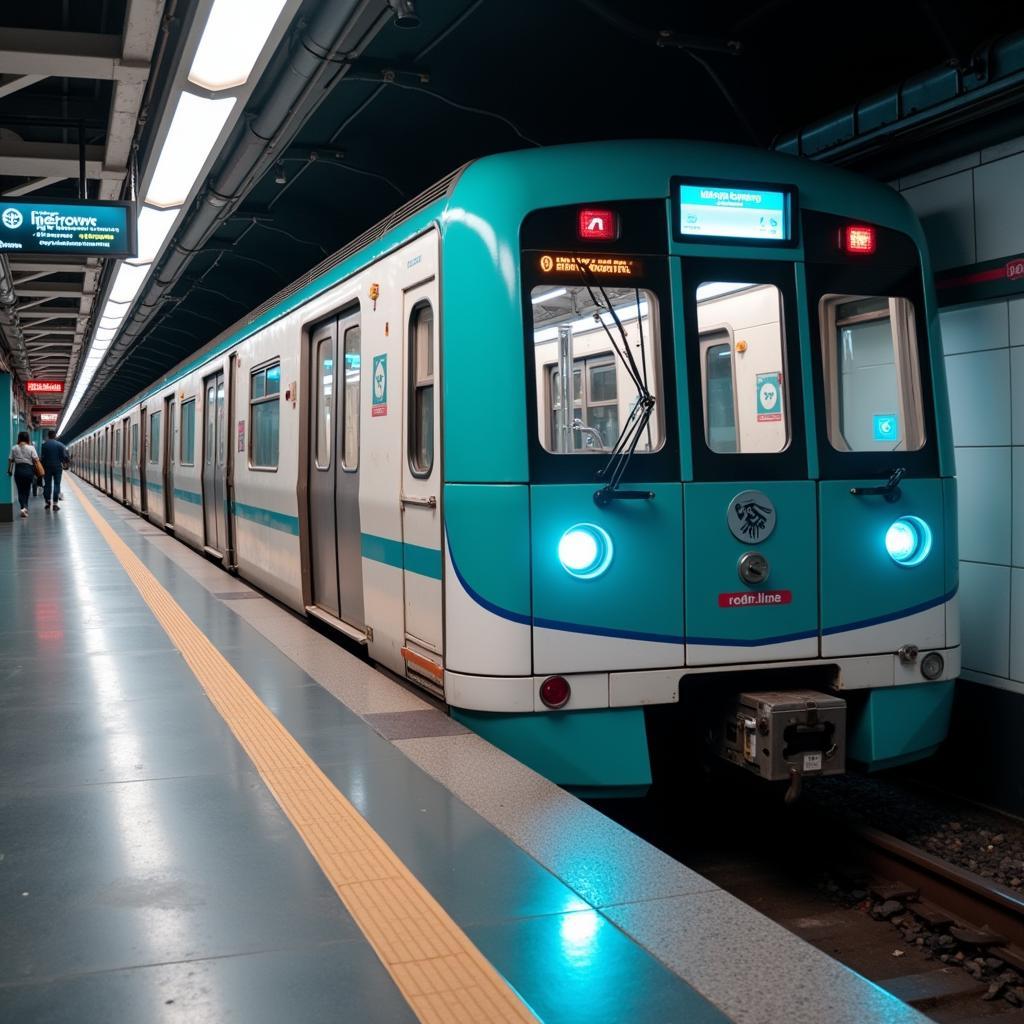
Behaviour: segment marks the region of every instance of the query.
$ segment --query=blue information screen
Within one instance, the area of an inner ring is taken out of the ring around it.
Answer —
[[[25,200],[5,200],[0,197],[0,252],[23,254],[65,254],[116,257],[133,257],[137,255],[134,206],[130,202]]]
[[[789,192],[744,187],[733,184],[708,182],[704,183],[684,183],[679,185],[679,225],[681,235],[706,238],[735,239],[783,243],[791,240],[791,197]]]

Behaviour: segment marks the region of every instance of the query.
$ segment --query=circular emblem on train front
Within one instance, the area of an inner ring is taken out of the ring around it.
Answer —
[[[739,493],[730,501],[727,512],[728,527],[735,538],[744,543],[756,543],[767,539],[776,527],[776,509],[770,498],[761,491],[748,490]]]

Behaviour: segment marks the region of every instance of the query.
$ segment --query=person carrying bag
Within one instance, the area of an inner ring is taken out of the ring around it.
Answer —
[[[28,518],[28,503],[31,486],[37,475],[42,475],[43,468],[36,450],[30,442],[30,434],[26,431],[21,431],[18,436],[18,443],[12,447],[8,462],[8,474],[13,476],[17,488],[21,518]]]

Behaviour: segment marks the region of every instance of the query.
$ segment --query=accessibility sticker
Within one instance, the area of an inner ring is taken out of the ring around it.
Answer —
[[[873,418],[873,437],[875,441],[884,442],[896,442],[899,438],[898,416],[894,414],[876,414]]]
[[[387,354],[381,354],[373,356],[372,377],[372,390],[371,417],[387,416]]]
[[[777,372],[756,374],[757,402],[757,422],[777,422],[782,420],[782,388],[781,373]]]

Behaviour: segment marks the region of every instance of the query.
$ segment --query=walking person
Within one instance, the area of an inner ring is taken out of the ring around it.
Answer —
[[[30,434],[26,431],[20,431],[18,437],[18,443],[12,447],[8,462],[8,474],[13,476],[17,489],[20,508],[20,514],[22,518],[28,518],[28,504],[31,487],[37,473],[36,467],[40,462],[35,448],[30,442]]]
[[[68,458],[68,451],[64,444],[56,440],[56,431],[51,429],[48,433],[48,439],[42,444],[41,459],[44,471],[43,495],[46,509],[59,510],[60,491],[63,467]]]

